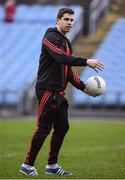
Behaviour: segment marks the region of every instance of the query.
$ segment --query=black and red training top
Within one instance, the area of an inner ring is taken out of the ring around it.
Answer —
[[[72,66],[86,66],[87,64],[86,65],[87,58],[75,57],[71,55],[72,53],[72,48],[70,43],[69,40],[58,31],[57,28],[49,28],[46,32],[43,38],[41,52],[39,62],[39,66],[37,75],[36,88],[45,89],[56,91],[64,91],[66,87],[68,82],[69,82],[78,89],[84,91],[85,85],[79,78],[75,72],[72,68]]]

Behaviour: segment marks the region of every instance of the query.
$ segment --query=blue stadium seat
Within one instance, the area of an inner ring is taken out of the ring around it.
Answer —
[[[55,20],[58,10],[63,6],[50,6],[30,5],[30,6],[22,4],[17,6],[16,16],[14,23],[3,23],[4,13],[3,7],[4,6],[0,5],[0,103],[12,105],[19,103],[21,99],[23,92],[28,89],[30,84],[36,76],[36,71],[38,66],[38,62],[41,48],[41,42],[46,29],[50,27],[55,27]],[[81,15],[83,15],[83,11],[81,7],[77,6],[73,6],[73,9],[76,10],[76,19],[74,28],[75,30],[68,34],[71,41],[75,37],[82,26],[83,22]]]
[[[120,99],[120,103],[121,105],[125,105],[125,88],[124,86],[124,90],[121,94]]]
[[[120,19],[114,24],[103,41],[98,49],[93,56],[93,58],[95,58],[100,59],[105,65],[105,67],[104,71],[97,74],[92,70],[88,69],[84,72],[81,75],[81,79],[85,80],[91,76],[96,75],[102,76],[105,80],[107,85],[107,88],[105,94],[100,97],[98,97],[93,100],[93,98],[89,97],[87,97],[76,90],[74,90],[74,104],[81,104],[82,102],[87,105],[89,104],[96,105],[100,104],[105,105],[125,105],[125,94],[122,92],[125,92],[125,82],[124,84],[125,76],[125,64],[124,66],[125,58],[125,35],[124,37],[125,31],[125,19]]]
[[[3,5],[0,4],[0,21],[3,21],[5,14],[4,10]]]

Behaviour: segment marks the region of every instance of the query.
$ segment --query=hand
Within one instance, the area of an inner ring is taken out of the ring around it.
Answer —
[[[85,93],[88,95],[87,90],[85,87],[84,92]]]
[[[87,59],[87,65],[92,68],[98,73],[98,70],[102,71],[104,68],[104,64],[102,64],[99,60],[93,59]]]
[[[84,93],[85,93],[90,96],[95,97],[97,96],[95,95],[88,94],[90,93],[88,92],[86,87],[85,86]]]
[[[85,86],[84,93],[85,93],[90,96],[91,96],[87,90]]]

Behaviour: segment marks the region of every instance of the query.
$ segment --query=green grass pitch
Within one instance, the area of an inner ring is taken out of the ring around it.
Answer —
[[[70,129],[66,137],[61,150],[58,163],[65,169],[70,171],[74,174],[69,178],[74,179],[125,179],[125,122],[121,121],[89,121],[70,121]],[[0,179],[4,179],[8,178],[13,179],[28,179],[29,177],[23,175],[19,173],[19,168],[25,157],[29,146],[29,142],[32,134],[35,129],[35,121],[21,119],[23,120],[0,120]],[[44,174],[44,170],[47,160],[49,145],[50,135],[46,141],[36,160],[35,167],[40,175],[36,179],[57,179],[62,177],[46,175]],[[31,176],[30,179],[35,179],[33,178]]]

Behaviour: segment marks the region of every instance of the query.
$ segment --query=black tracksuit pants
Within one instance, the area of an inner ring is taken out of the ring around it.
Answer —
[[[33,166],[37,155],[44,142],[46,138],[50,132],[53,127],[54,130],[52,134],[50,145],[50,150],[48,158],[48,164],[53,164],[57,163],[59,151],[61,147],[63,140],[69,128],[68,117],[68,103],[64,96],[59,92],[52,91],[50,90],[46,90],[36,89],[36,94],[38,98],[39,103],[37,117],[37,128],[31,140],[31,142],[30,147],[25,160],[24,163],[28,164]]]

